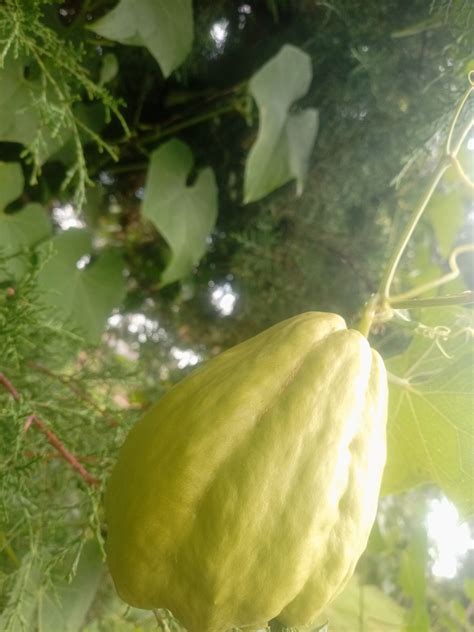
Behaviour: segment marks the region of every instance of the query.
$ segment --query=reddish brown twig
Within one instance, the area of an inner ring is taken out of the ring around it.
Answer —
[[[44,421],[34,413],[29,415],[25,425],[25,432],[31,425],[35,425],[45,436],[47,440],[82,478],[88,485],[95,485],[99,484],[99,480],[92,476],[77,459],[66,447],[52,430],[50,430]],[[16,401],[20,401],[20,395],[12,383],[4,374],[0,372],[0,382]]]
[[[20,395],[13,385],[4,374],[0,372],[0,382],[16,401],[20,401]]]
[[[99,483],[99,480],[92,476],[69,450],[65,446],[59,439],[36,414],[33,414],[28,417],[27,423],[34,424],[46,437],[48,441],[63,457],[80,475],[88,484],[95,485]]]

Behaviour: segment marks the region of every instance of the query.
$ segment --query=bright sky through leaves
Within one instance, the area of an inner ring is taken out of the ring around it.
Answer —
[[[62,205],[54,206],[52,210],[53,221],[58,225],[61,230],[67,230],[71,228],[85,228],[85,223],[79,217],[76,211],[72,205],[68,203]]]
[[[222,285],[216,285],[212,291],[211,296],[211,303],[218,312],[223,316],[229,316],[234,310],[235,303],[238,297],[231,285],[232,284],[226,282]]]
[[[430,510],[426,519],[426,523],[428,536],[433,546],[432,550],[433,560],[431,571],[437,577],[452,578],[456,576],[460,562],[469,550],[474,550],[474,539],[467,522],[460,523],[457,509],[446,497],[439,500],[434,498],[430,503]]]

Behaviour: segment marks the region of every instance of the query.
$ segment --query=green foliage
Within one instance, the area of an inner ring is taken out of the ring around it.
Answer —
[[[91,540],[84,543],[78,554],[77,564],[72,581],[66,580],[70,570],[66,568],[63,580],[59,579],[55,585],[44,586],[44,576],[38,563],[30,556],[25,557],[17,574],[16,584],[9,601],[0,617],[1,630],[45,630],[67,632],[80,632],[83,628],[86,617],[104,571],[102,552],[96,541]],[[18,609],[18,603],[22,604],[21,610]]]
[[[31,0],[24,2],[17,0],[6,0],[0,7],[0,68],[4,68],[0,76],[0,86],[2,117],[0,139],[22,143],[26,149],[26,156],[33,164],[31,181],[35,183],[45,159],[71,137],[74,144],[75,157],[66,174],[64,186],[75,180],[75,201],[80,206],[84,203],[86,186],[89,182],[81,134],[85,133],[100,149],[115,155],[110,145],[79,119],[74,110],[74,104],[86,99],[90,101],[99,100],[108,113],[113,112],[126,128],[125,123],[118,109],[118,102],[102,87],[93,81],[83,63],[84,51],[82,47],[66,41],[43,21],[44,0]],[[27,70],[33,76],[30,81],[26,76]]]
[[[25,256],[29,249],[33,248],[51,235],[51,227],[48,218],[41,205],[34,203],[29,203],[15,213],[6,213],[5,208],[9,203],[16,200],[22,194],[24,182],[20,163],[0,163],[0,181],[3,185],[0,202],[0,254],[4,259],[0,268],[0,280],[19,279],[25,274],[27,267],[27,260]]]
[[[454,501],[465,516],[473,515],[474,511],[474,456],[472,452],[473,430],[470,416],[474,405],[472,385],[473,346],[472,333],[472,321],[470,311],[461,309],[450,314],[449,321],[445,310],[430,310],[429,315],[423,316],[412,343],[402,355],[392,358],[387,367],[392,375],[390,401],[388,459],[384,480],[385,493],[403,490],[425,481],[434,481]],[[438,327],[429,323],[447,323]]]
[[[411,607],[407,619],[406,632],[429,632],[429,615],[426,596],[427,539],[425,530],[420,527],[415,534],[412,540],[402,553],[400,569],[400,585],[403,591],[411,600]]]
[[[80,553],[72,581],[66,581],[70,569],[66,569],[65,580],[53,587],[49,592],[43,592],[37,607],[37,613],[38,621],[37,626],[39,630],[60,630],[66,632],[79,632],[84,629],[84,624],[104,573],[104,565],[102,551],[95,539],[85,542]]]
[[[125,292],[123,273],[123,263],[120,255],[116,252],[109,250],[94,256],[91,235],[87,230],[71,230],[59,234],[43,245],[42,251],[49,255],[38,276],[39,289],[42,295],[42,299],[49,308],[49,312],[83,334],[88,342],[97,343],[105,327],[106,320],[113,308],[122,302]]]
[[[352,632],[356,620],[364,632],[389,632],[402,629],[405,613],[403,608],[393,599],[388,596],[378,587],[371,585],[363,585],[358,577],[354,576],[342,593],[327,610],[327,618],[329,622],[329,632]]]
[[[12,163],[0,162],[0,181],[2,184],[0,191],[0,211],[4,211],[5,207],[20,196],[23,190],[24,180],[20,163]]]
[[[247,203],[261,198],[292,179],[297,180],[297,193],[301,195],[311,152],[313,148],[318,126],[318,113],[313,107],[295,113],[289,111],[295,102],[307,93],[312,78],[311,61],[308,55],[295,47],[286,45],[279,53],[262,67],[250,80],[249,89],[259,108],[260,120],[257,139],[249,154],[246,164],[244,190],[244,198]]]
[[[0,289],[0,404],[2,411],[0,451],[0,563],[1,575],[0,592],[1,630],[9,631],[39,629],[38,617],[60,616],[53,607],[68,575],[74,575],[85,544],[93,537],[101,543],[100,504],[101,482],[110,465],[115,450],[123,435],[124,428],[110,408],[111,388],[119,388],[126,371],[85,345],[84,341],[53,320],[43,305],[37,289],[38,269],[29,267],[27,272],[18,283]],[[109,402],[108,412],[103,405],[105,401]],[[87,598],[81,589],[80,600]],[[93,476],[97,485],[89,485]],[[82,582],[80,570],[76,582]],[[77,604],[68,613],[76,612]],[[82,471],[75,466],[82,463]]]
[[[462,225],[464,214],[463,196],[458,188],[447,192],[439,192],[431,200],[427,213],[427,217],[431,222],[442,257],[448,259],[456,240],[460,225]]]
[[[151,155],[142,210],[143,216],[152,221],[171,247],[172,256],[160,279],[163,285],[174,282],[189,275],[206,250],[206,242],[214,226],[217,214],[217,189],[213,170],[208,168],[200,172],[191,187],[185,183],[193,167],[193,157],[189,148],[178,140],[172,140],[162,145]]]
[[[472,69],[472,6],[466,2],[376,2],[291,3],[286,0],[199,3],[173,2],[173,16],[162,14],[168,3],[103,0],[5,0],[0,3],[0,370],[20,393],[19,402],[0,384],[0,626],[1,630],[82,629],[86,632],[110,632],[157,629],[153,615],[124,608],[102,570],[97,544],[102,541],[101,486],[137,409],[148,404],[192,367],[179,359],[191,350],[203,359],[297,312],[314,309],[342,313],[351,323],[378,282],[382,266],[440,154],[457,97],[465,90],[467,70]],[[399,628],[456,632],[472,629],[473,595],[466,563],[455,580],[435,580],[427,569],[433,550],[418,533],[430,499],[442,488],[466,515],[472,514],[472,336],[470,310],[408,311],[374,329],[372,340],[390,360],[392,398],[386,492],[418,487],[409,494],[383,498],[378,527],[359,570],[359,584],[351,584],[330,612],[330,629],[352,630],[361,623],[377,632],[390,620]],[[451,168],[438,188],[408,248],[394,286],[400,293],[448,272],[452,247],[471,240],[470,192]],[[64,459],[37,424],[26,424],[33,411],[100,484],[92,486]],[[224,319],[208,300],[226,282],[238,296],[233,313]],[[468,254],[457,258],[463,276],[440,290],[444,295],[472,289],[472,268]],[[56,213],[72,200],[75,221],[86,229],[65,231]],[[180,630],[170,613],[159,611],[161,630]],[[465,149],[460,159],[467,173],[473,160]],[[293,179],[302,197],[295,198],[293,187],[277,188]],[[120,309],[106,328],[107,316]],[[458,125],[467,123],[467,108]]]
[[[29,83],[24,78],[27,63],[10,55],[7,57],[5,48],[2,57],[2,71],[0,82],[0,86],[2,97],[2,126],[0,132],[2,141],[19,142],[28,145],[34,142],[39,121],[38,112],[33,107],[34,97],[31,91],[37,91],[40,86],[39,82]],[[37,150],[37,164],[41,163],[44,157],[44,153]]]
[[[21,254],[50,236],[51,228],[47,217],[41,205],[34,203],[30,203],[14,214],[0,214],[0,248],[4,256],[9,258],[0,274],[0,279],[4,280],[9,278],[20,279],[26,271],[25,260],[21,258]]]
[[[26,630],[33,624],[36,610],[36,603],[35,594],[38,590],[41,580],[41,571],[35,561],[35,549],[32,541],[31,552],[24,557],[20,567],[15,576],[15,581],[12,585],[9,600],[2,604],[2,612],[0,616],[0,622],[4,630]]]
[[[169,76],[176,68],[180,66],[190,52],[193,38],[193,20],[191,0],[176,0],[171,11],[167,0],[142,0],[138,5],[132,0],[121,0],[115,9],[89,27],[98,34],[106,38],[130,45],[145,46],[159,63],[165,77]]]

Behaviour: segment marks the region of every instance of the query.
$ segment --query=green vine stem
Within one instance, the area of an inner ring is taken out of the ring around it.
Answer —
[[[356,328],[359,332],[360,331],[367,339],[370,332],[371,327],[377,312],[377,308],[379,303],[379,296],[375,293],[369,300],[366,305],[360,321],[359,322]]]
[[[474,75],[472,71],[469,75],[469,87],[458,104],[449,130],[445,152],[403,231],[383,273],[378,292],[367,303],[357,328],[363,335],[368,336],[372,325],[375,320],[385,320],[390,317],[391,309],[405,307],[424,306],[462,304],[472,301],[472,296],[463,295],[456,297],[441,297],[433,299],[419,299],[415,301],[408,300],[427,290],[441,285],[457,277],[459,273],[456,258],[462,252],[474,250],[474,246],[470,245],[457,247],[451,255],[449,261],[451,272],[439,279],[394,297],[390,297],[390,291],[399,263],[414,232],[434,192],[445,173],[450,167],[454,167],[458,172],[463,180],[472,186],[471,182],[460,165],[457,156],[468,134],[474,125],[474,119],[470,120],[464,127],[453,150],[453,141],[456,126],[462,111],[474,90]]]
[[[396,271],[402,256],[414,231],[433,194],[444,174],[451,165],[450,159],[444,156],[434,174],[427,188],[421,198],[403,232],[396,247],[393,252],[381,281],[379,290],[379,294],[383,303],[389,303],[389,298],[390,290]]]
[[[463,96],[458,105],[456,109],[450,129],[448,135],[446,145],[446,155],[452,155],[451,146],[452,142],[456,125],[463,109],[473,90],[474,84],[474,72],[471,71],[468,76],[468,80],[470,85]],[[464,139],[460,139],[462,140],[457,144],[457,147],[454,153],[457,154]]]
[[[413,289],[397,295],[390,297],[390,303],[392,306],[397,302],[403,301],[420,295],[425,292],[436,288],[442,285],[454,280],[460,276],[460,270],[457,261],[457,257],[461,254],[469,252],[474,252],[474,244],[466,244],[457,247],[452,251],[449,260],[450,272],[430,282],[420,285]]]

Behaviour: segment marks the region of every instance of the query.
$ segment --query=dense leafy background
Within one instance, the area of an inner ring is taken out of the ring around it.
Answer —
[[[0,630],[97,631],[156,629],[150,614],[126,608],[115,595],[103,563],[102,487],[127,431],[141,411],[200,361],[284,318],[305,310],[335,311],[355,323],[366,298],[376,290],[383,263],[438,159],[456,101],[465,89],[467,71],[473,67],[471,44],[472,8],[465,2],[294,2],[290,0],[174,2],[171,16],[167,0],[132,3],[127,0],[6,0],[0,3],[0,368],[21,395],[17,403],[3,387],[0,392]],[[354,581],[327,613],[331,630],[467,631],[473,623],[472,542],[453,579],[436,578],[431,569],[437,555],[425,517],[448,497],[466,519],[474,513],[472,309],[399,311],[393,321],[375,328],[371,342],[382,351],[391,373],[389,456],[378,520]],[[452,247],[472,241],[472,195],[451,169],[438,188],[397,274],[395,291],[402,291],[446,273]],[[37,425],[24,426],[33,410],[100,483],[90,486],[57,452]],[[458,261],[463,275],[439,292],[460,292],[473,287],[472,257],[464,253]],[[181,629],[168,613],[161,612],[163,630]],[[467,170],[473,158],[466,144],[461,157]]]

